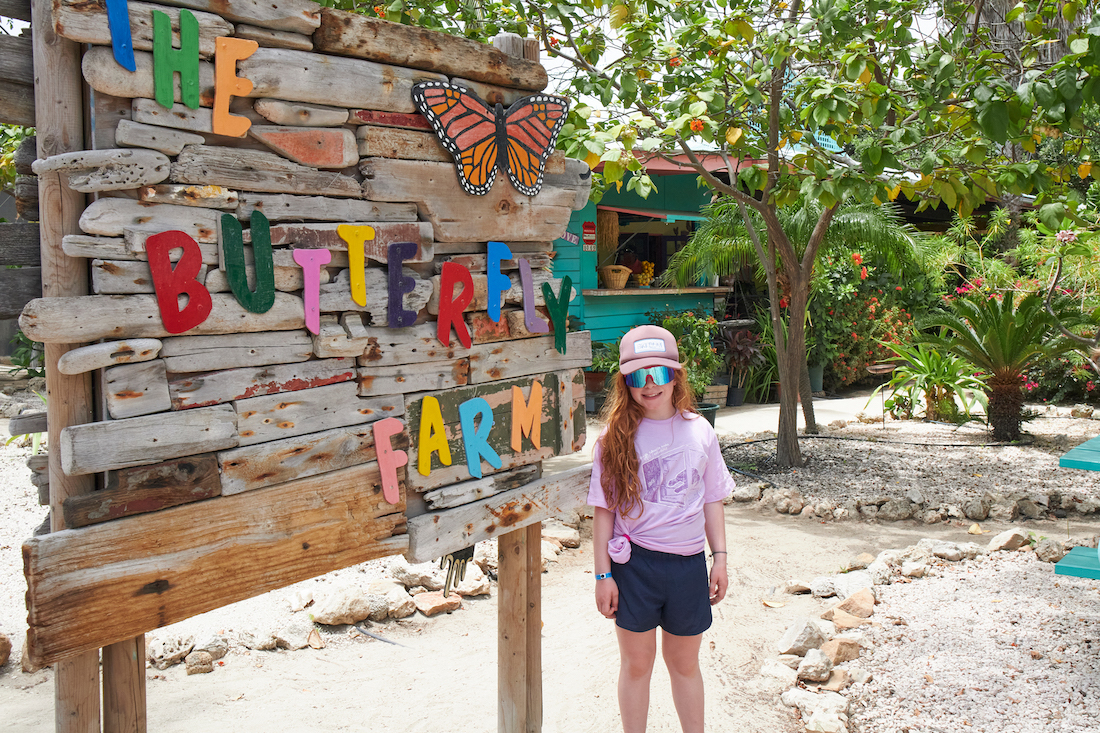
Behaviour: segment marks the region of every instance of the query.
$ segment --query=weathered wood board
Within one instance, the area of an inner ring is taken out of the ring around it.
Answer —
[[[17,436],[38,433],[45,433],[47,430],[47,412],[43,410],[25,412],[9,419],[8,430],[10,435]]]
[[[404,500],[394,506],[384,501],[376,462],[295,481],[266,489],[184,505],[147,515],[53,533],[29,540],[22,549],[28,584],[28,655],[39,666],[103,646],[245,598],[375,558],[406,551]]]
[[[591,465],[552,475],[518,488],[469,504],[440,512],[434,512],[410,518],[408,523],[409,550],[405,553],[410,562],[425,562],[483,541],[584,505],[591,477]]]
[[[144,362],[114,366],[106,369],[104,373],[104,398],[111,417],[116,420],[161,412],[171,409],[172,405],[165,366],[163,360],[153,360]]]
[[[155,339],[128,339],[120,341],[110,341],[74,349],[65,353],[58,361],[58,370],[64,374],[73,375],[115,365],[144,362],[157,358],[162,347],[162,341]]]
[[[414,204],[384,203],[343,198],[328,198],[320,196],[268,195],[247,192],[240,195],[237,216],[247,221],[254,209],[265,214],[270,221],[301,220],[347,222],[365,221],[370,222],[416,222],[417,212]]]
[[[561,370],[584,367],[591,363],[591,348],[589,331],[568,333],[566,354],[561,354],[554,349],[554,337],[530,338],[516,341],[475,346],[470,355],[470,384],[480,384],[534,374],[549,370]]]
[[[103,46],[111,46],[111,33],[105,8],[95,3],[89,3],[84,0],[61,0],[53,5],[53,21],[58,34],[75,41]],[[171,23],[173,47],[180,47],[179,26],[179,9],[163,4],[153,4],[131,0],[127,0],[132,47],[144,51],[153,50],[153,10],[167,14]],[[198,46],[200,58],[213,58],[215,50],[215,37],[233,35],[234,26],[213,13],[193,11],[198,24]]]
[[[170,405],[171,409],[189,409],[245,399],[256,396],[292,392],[356,379],[357,374],[354,360],[349,358],[335,358],[265,366],[257,368],[242,368],[195,375],[166,382],[171,396]]]
[[[431,224],[423,222],[348,222],[344,224],[326,223],[282,224],[270,227],[272,246],[294,245],[300,248],[318,248],[336,250],[347,250],[348,243],[338,235],[338,227],[343,225],[371,227],[374,231],[374,238],[364,243],[364,254],[367,259],[382,263],[388,262],[388,249],[391,244],[410,241],[417,245],[417,251],[404,262],[414,263],[431,262],[434,255]]]
[[[125,99],[144,98],[153,99],[155,95],[152,54],[144,51],[133,51],[137,71],[129,72],[115,62],[111,48],[103,46],[93,46],[82,58],[81,65],[84,77],[90,87],[97,92]],[[199,82],[200,104],[205,107],[212,107],[214,96],[214,64],[199,61]],[[174,75],[174,100],[179,103],[181,99],[178,75]]]
[[[305,361],[311,357],[313,344],[310,334],[303,329],[291,331],[169,337],[164,339],[161,354],[170,373],[184,373],[205,372],[217,370],[283,364]]]
[[[101,198],[88,206],[80,217],[79,227],[87,234],[114,237],[123,236],[126,229],[139,230],[155,233],[171,230],[183,231],[200,243],[214,243],[218,242],[219,212],[196,207],[151,203],[122,198]]]
[[[205,208],[235,210],[239,202],[237,192],[217,185],[196,185],[160,184],[140,187],[139,192],[139,200],[148,203],[160,203]]]
[[[68,498],[62,503],[67,527],[76,528],[133,515],[160,510],[221,495],[221,480],[215,454],[202,454],[151,465],[110,472],[106,489]]]
[[[17,318],[26,305],[42,295],[41,267],[24,267],[19,269],[0,268],[0,319]]]
[[[20,327],[28,337],[46,343],[86,343],[97,340],[140,337],[159,338],[171,335],[164,327],[154,295],[98,295],[75,298],[39,298],[28,303],[19,319]],[[187,332],[193,335],[204,335],[267,331],[286,331],[304,328],[304,313],[301,298],[291,294],[276,292],[274,306],[264,314],[251,313],[241,306],[232,294],[220,293],[211,294],[212,308],[210,316],[201,324]]]
[[[205,138],[200,135],[176,129],[124,119],[119,121],[115,130],[115,145],[122,147],[133,147],[146,148],[159,151],[167,155],[176,156],[186,145],[195,144],[205,144]]]
[[[291,394],[275,394],[244,399],[233,402],[237,417],[238,441],[234,445],[246,446],[336,428],[368,423],[387,417],[399,417],[404,414],[404,404],[401,395],[378,396],[363,398],[358,397],[356,383],[350,381],[297,391]],[[200,408],[177,414],[189,414],[215,408]]]
[[[314,105],[299,103],[292,103],[274,99],[260,99],[255,102],[254,107],[255,111],[272,123],[278,125],[293,125],[319,127],[336,127],[341,126],[348,122],[349,113],[347,109],[322,105]]]
[[[236,37],[256,41],[261,47],[278,48],[284,48],[305,51],[313,51],[313,45],[311,36],[297,33],[267,29],[241,24],[236,27],[234,33]]]
[[[542,473],[542,463],[535,463],[480,479],[457,483],[424,493],[424,500],[430,509],[444,509],[471,503],[530,483],[540,478]]]
[[[451,362],[431,362],[385,367],[378,366],[362,367],[358,369],[359,394],[363,396],[428,391],[436,391],[466,385],[468,381],[469,359],[458,359]]]
[[[220,405],[182,412],[158,414],[119,420],[89,423],[66,427],[61,432],[60,455],[62,468],[67,475],[81,475],[115,469],[152,464],[175,458],[234,447],[238,444],[237,415],[231,406]]]
[[[170,180],[175,183],[202,184],[217,184],[242,191],[307,194],[342,197],[360,197],[362,193],[358,182],[349,176],[300,165],[273,153],[214,146],[185,146],[172,167]]]

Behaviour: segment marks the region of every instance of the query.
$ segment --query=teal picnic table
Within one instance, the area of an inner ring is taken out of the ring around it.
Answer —
[[[1100,548],[1073,547],[1056,565],[1055,574],[1100,579]],[[1096,471],[1100,471],[1100,437],[1096,437],[1072,449],[1060,458],[1059,467]]]

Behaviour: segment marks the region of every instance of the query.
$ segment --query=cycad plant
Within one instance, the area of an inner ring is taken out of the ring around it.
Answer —
[[[1040,359],[1052,357],[1073,349],[1072,342],[1054,335],[1055,321],[1045,308],[1043,298],[1035,293],[1028,293],[1017,302],[1014,291],[1008,291],[1002,297],[980,295],[948,301],[949,312],[932,316],[920,323],[922,327],[942,327],[942,336],[928,338],[935,347],[965,359],[984,372],[988,399],[988,420],[994,440],[1009,441],[1019,438],[1023,403],[1023,376],[1026,369]]]
[[[930,344],[918,343],[910,345],[879,342],[895,352],[897,365],[889,384],[878,386],[872,396],[887,387],[891,390],[893,405],[886,405],[909,418],[923,400],[925,419],[957,422],[959,416],[958,404],[961,403],[965,419],[970,419],[973,404],[986,402],[984,380],[974,374],[976,368],[966,360],[950,353],[942,353]]]

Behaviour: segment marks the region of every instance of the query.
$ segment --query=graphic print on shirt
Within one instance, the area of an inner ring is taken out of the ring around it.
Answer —
[[[641,472],[643,481],[642,498],[644,502],[682,508],[690,495],[701,490],[701,473],[689,458],[691,449],[684,447],[643,462]]]

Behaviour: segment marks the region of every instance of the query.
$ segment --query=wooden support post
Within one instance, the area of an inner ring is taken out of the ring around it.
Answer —
[[[541,524],[537,523],[500,536],[498,550],[499,605],[498,610],[498,733],[540,733],[542,722],[541,626]]]
[[[32,23],[38,155],[39,159],[84,149],[83,100],[79,45],[55,34],[50,0],[33,0],[33,16],[39,21]],[[60,432],[65,427],[94,420],[91,374],[66,375],[57,370],[58,359],[74,345],[46,344],[45,353],[48,423],[51,531],[65,529],[62,502],[68,497],[90,492],[94,488],[92,476],[69,477],[60,469]],[[65,256],[62,249],[63,235],[79,233],[78,220],[86,202],[83,195],[64,186],[57,172],[39,176],[40,227],[43,292],[44,297],[80,296],[89,293],[86,261]],[[92,651],[57,664],[55,678],[55,727],[58,733],[98,733],[100,729],[99,652]],[[103,681],[111,696],[130,700],[112,719],[119,722],[110,731],[145,731],[144,654],[133,660],[129,653],[135,644],[144,647],[143,640],[134,639],[127,650],[117,650],[130,669],[126,675],[115,674]],[[114,679],[126,679],[129,688],[114,687]]]
[[[144,714],[146,703],[145,655],[145,638],[143,634],[130,639],[102,648],[103,697],[103,728],[106,733],[146,733],[146,719]],[[138,716],[135,711],[143,711]]]

